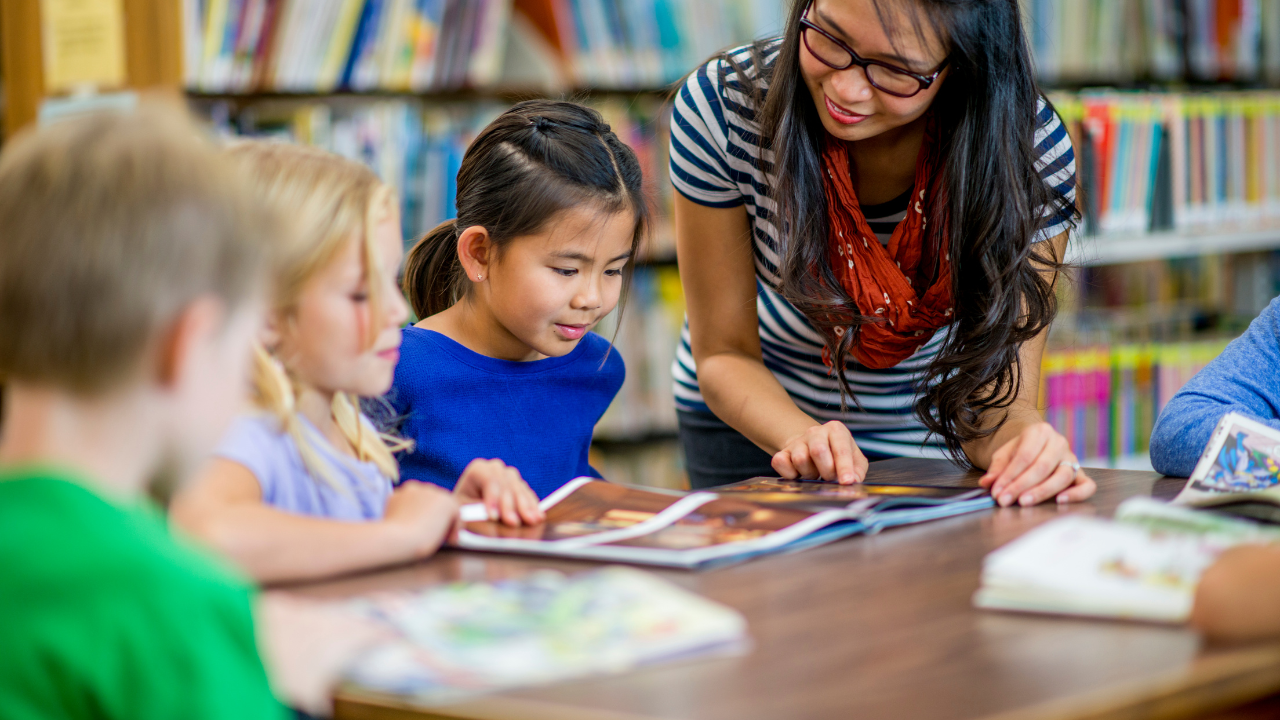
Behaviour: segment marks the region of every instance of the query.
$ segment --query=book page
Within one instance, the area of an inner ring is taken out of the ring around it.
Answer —
[[[1280,432],[1236,413],[1228,413],[1220,422],[1186,486],[1174,502],[1181,504],[1218,503],[1227,500],[1222,494],[1235,493],[1255,493],[1273,488],[1280,484]]]
[[[988,555],[983,565],[982,586],[974,599],[975,605],[986,608],[1180,622],[1185,621],[1191,609],[1195,588],[1201,574],[1229,543],[1217,538],[1159,531],[1122,523],[1073,515],[1048,522]]]
[[[495,521],[466,522],[463,526],[465,530],[484,537],[538,541],[557,541],[588,536],[599,533],[628,529],[655,518],[689,495],[646,490],[600,481],[591,481],[582,485],[549,507],[545,507],[546,521],[538,526],[511,527]]]
[[[888,498],[925,498],[945,500],[973,493],[970,488],[956,488],[858,483],[847,485],[824,481],[788,480],[780,478],[757,478],[717,488],[713,491],[722,497],[736,497],[758,503],[808,509],[813,511],[850,508],[856,505],[857,509],[870,508]]]
[[[612,543],[617,545],[667,550],[687,550],[756,540],[789,528],[813,517],[813,513],[806,510],[765,506],[735,498],[722,498],[707,503],[664,528],[640,537]]]

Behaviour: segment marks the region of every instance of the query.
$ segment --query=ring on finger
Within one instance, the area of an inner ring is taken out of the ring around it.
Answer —
[[[1080,464],[1078,461],[1070,460],[1064,460],[1059,463],[1059,466],[1066,466],[1071,468],[1073,472],[1072,480],[1075,480],[1079,475],[1082,469]]]

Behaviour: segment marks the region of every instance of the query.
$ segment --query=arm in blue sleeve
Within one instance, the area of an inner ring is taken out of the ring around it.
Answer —
[[[1188,476],[1193,470],[1216,425],[1225,414],[1235,411],[1280,430],[1280,298],[1276,298],[1250,325],[1245,334],[1228,345],[1224,352],[1193,377],[1167,404],[1157,421],[1150,443],[1151,462],[1156,470],[1167,475]]]

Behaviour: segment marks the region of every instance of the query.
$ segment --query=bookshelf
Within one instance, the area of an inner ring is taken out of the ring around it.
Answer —
[[[124,18],[125,77],[99,92],[156,88],[187,100],[222,133],[270,135],[314,143],[367,162],[405,194],[406,233],[411,238],[450,215],[450,172],[475,131],[513,101],[537,96],[570,97],[596,105],[642,157],[660,217],[653,242],[635,275],[636,291],[625,317],[602,328],[628,360],[628,382],[598,429],[596,466],[625,480],[678,484],[680,464],[669,368],[684,311],[668,218],[671,188],[666,178],[666,96],[672,83],[718,49],[770,34],[786,10],[778,0],[92,0],[117,7]],[[1077,144],[1087,223],[1070,247],[1068,260],[1081,266],[1063,292],[1064,313],[1051,341],[1049,365],[1061,354],[1110,351],[1126,343],[1153,347],[1225,340],[1260,299],[1280,292],[1280,165],[1280,110],[1280,56],[1280,0],[1022,0],[1037,65]],[[6,135],[34,121],[45,97],[87,92],[47,87],[43,71],[41,0],[0,2],[0,59],[3,63]],[[1220,182],[1193,190],[1186,139],[1210,126],[1219,129],[1224,149]],[[1062,428],[1084,408],[1078,396],[1057,392],[1045,408]],[[1113,285],[1164,287],[1148,299],[1103,298]],[[1183,280],[1193,265],[1221,286],[1211,298]],[[1121,464],[1140,461],[1141,451],[1095,450],[1090,456]],[[1131,140],[1107,144],[1108,130]],[[1238,285],[1249,301],[1227,298]]]
[[[1066,259],[1069,264],[1088,266],[1112,265],[1172,258],[1183,258],[1215,254],[1243,253],[1280,248],[1280,226],[1261,229],[1217,233],[1171,232],[1143,233],[1111,236],[1076,235],[1070,243]]]

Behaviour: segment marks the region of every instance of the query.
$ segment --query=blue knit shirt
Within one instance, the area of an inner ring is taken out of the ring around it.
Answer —
[[[587,462],[593,429],[621,387],[626,372],[622,358],[604,337],[588,332],[571,352],[563,356],[528,362],[508,361],[481,355],[437,332],[412,327],[405,329],[393,386],[387,398],[401,419],[400,435],[415,442],[415,449],[400,456],[401,478],[431,482],[451,490],[467,464],[476,458],[498,458],[517,469],[541,499],[578,476],[601,477]]]
[[[1234,411],[1258,420],[1271,427],[1280,429],[1280,298],[1276,298],[1251,324],[1245,334],[1228,345],[1224,352],[1193,377],[1167,404],[1157,421],[1150,443],[1151,462],[1157,471],[1174,476],[1189,476],[1219,420],[1227,413]]]

